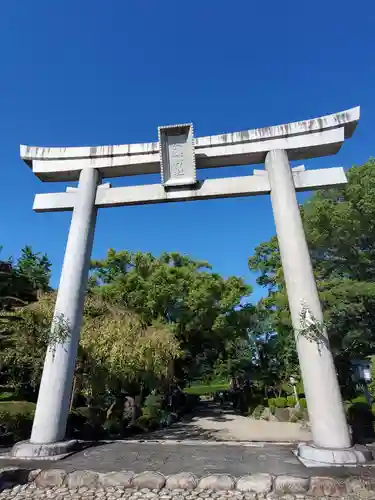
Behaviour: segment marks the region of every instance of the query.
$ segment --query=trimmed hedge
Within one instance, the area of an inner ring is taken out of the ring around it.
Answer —
[[[306,409],[307,409],[307,403],[305,398],[301,398],[299,399],[300,407]]]
[[[295,407],[296,403],[296,401],[295,397],[291,396],[288,397],[270,398],[267,401],[267,403],[269,408],[291,408]],[[307,407],[306,399],[304,398],[300,398],[299,401],[300,407],[306,409]]]
[[[368,405],[368,402],[366,397],[364,396],[366,395],[360,395],[355,398],[351,400],[351,404],[359,403],[363,403]]]
[[[295,396],[289,396],[285,399],[287,399],[287,406],[291,408],[295,407],[296,405],[296,400]]]
[[[36,404],[32,402],[24,401],[0,401],[0,413],[8,413],[11,415],[33,413],[35,412]]]
[[[112,417],[108,419],[106,410],[100,407],[79,407],[72,410],[69,415],[67,425],[67,438],[73,438],[90,440],[107,439],[118,439],[129,435],[135,430],[129,427],[130,419],[123,415]],[[18,441],[29,439],[35,412],[35,403],[24,401],[0,401],[0,445],[10,445]],[[169,412],[162,408],[162,397],[157,394],[150,394],[146,399],[143,408],[143,413],[136,422],[140,429],[149,430],[169,425],[178,419],[177,415]],[[185,395],[182,405],[179,409],[181,414],[191,411],[199,404],[200,396],[190,395]]]
[[[219,391],[227,391],[229,386],[229,383],[214,383],[216,384],[208,385],[193,385],[190,387],[186,387],[184,390],[185,393],[190,395],[203,396],[205,395],[210,396]]]
[[[25,440],[30,437],[34,416],[35,404],[17,405],[12,405],[10,404],[5,406],[5,403],[0,403],[0,444],[5,445],[9,445],[19,441]]]

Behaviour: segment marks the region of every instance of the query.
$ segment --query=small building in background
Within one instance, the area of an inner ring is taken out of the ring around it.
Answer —
[[[368,359],[363,360],[355,359],[351,361],[353,372],[353,378],[355,382],[362,383],[368,383],[372,381],[371,374],[371,361]]]
[[[351,361],[353,372],[353,380],[358,384],[359,388],[363,391],[369,405],[372,405],[373,399],[368,389],[368,384],[372,381],[371,372],[371,364],[372,364],[370,359],[365,359],[361,360],[355,359]]]

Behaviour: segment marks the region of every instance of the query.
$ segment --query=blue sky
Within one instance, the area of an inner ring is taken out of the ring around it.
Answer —
[[[157,140],[157,125],[194,122],[196,135],[210,135],[306,119],[361,105],[361,121],[355,134],[336,156],[304,162],[308,168],[358,165],[375,153],[375,133],[373,123],[375,115],[375,38],[373,32],[375,2],[339,0],[304,2],[293,0],[264,2],[209,0],[172,1],[100,0],[66,0],[62,2],[18,0],[2,3],[0,21],[0,146],[1,150],[0,243],[4,245],[3,256],[17,255],[24,244],[31,244],[35,251],[47,252],[53,264],[53,284],[57,286],[70,219],[70,213],[33,214],[32,205],[34,193],[63,190],[66,186],[39,182],[19,157],[19,145],[68,146],[117,144]],[[100,259],[111,248],[159,252],[175,250],[208,261],[223,275],[240,275],[253,284],[255,279],[247,269],[247,259],[257,244],[275,234],[269,197],[250,198],[106,209],[99,213],[93,256]],[[229,169],[216,169],[199,174],[206,177],[250,174],[251,166]],[[156,181],[134,177],[115,181],[115,185]],[[262,292],[256,289],[254,299]]]

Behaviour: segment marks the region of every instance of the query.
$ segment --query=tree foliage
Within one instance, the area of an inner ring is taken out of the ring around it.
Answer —
[[[53,294],[48,294],[37,301],[21,308],[7,316],[8,319],[13,319],[4,326],[4,330],[2,338],[1,361],[3,368],[3,374],[8,384],[20,392],[26,392],[31,397],[37,390],[40,381],[44,359],[49,341],[50,332],[54,299]]]
[[[80,344],[85,356],[94,361],[95,366],[99,367],[107,373],[108,377],[107,383],[111,380],[125,388],[147,384],[150,389],[169,379],[172,373],[171,367],[174,360],[182,354],[178,342],[169,326],[159,320],[155,320],[150,324],[145,323],[138,314],[118,306],[110,304],[97,297],[91,297],[86,299],[84,321]]]
[[[46,254],[36,253],[32,251],[32,246],[26,245],[21,251],[21,255],[18,259],[15,268],[19,276],[22,276],[28,280],[34,290],[41,292],[46,292],[50,290],[50,286],[49,286],[51,275],[51,263]]]
[[[347,172],[348,184],[342,187],[316,192],[301,208],[301,213],[323,308],[325,321],[337,367],[343,381],[348,378],[349,359],[366,357],[374,352],[375,344],[374,324],[375,318],[375,200],[375,162],[371,159],[361,167],[353,167]],[[261,303],[272,319],[272,328],[277,334],[277,352],[279,357],[284,357],[291,349],[295,350],[284,280],[276,237],[258,246],[249,261],[250,269],[259,273],[258,283],[268,288],[268,295]]]
[[[202,369],[211,372],[219,353],[224,352],[228,341],[238,336],[246,337],[248,311],[241,307],[241,300],[250,294],[251,290],[242,279],[235,277],[224,278],[213,272],[207,263],[193,260],[186,256],[176,253],[165,253],[158,257],[148,254],[109,250],[106,259],[93,262],[91,284],[91,293],[97,294],[126,308],[136,311],[148,325],[157,320],[170,324],[184,354],[175,364],[175,374],[180,378],[194,378],[202,375]]]
[[[150,388],[169,378],[171,362],[181,354],[178,342],[170,328],[166,325],[156,321],[147,326],[139,315],[128,310],[107,303],[100,298],[91,296],[85,301],[84,319],[77,363],[77,372],[80,384],[80,389],[92,397],[104,393],[107,388],[139,391],[140,385],[146,385]],[[40,381],[44,358],[48,344],[55,299],[55,293],[48,293],[41,296],[39,301],[22,308],[9,329],[8,341],[2,353],[3,361],[7,367],[7,373],[12,385],[21,389],[23,384],[30,384],[32,388],[36,389]]]
[[[49,290],[49,284],[51,273],[51,264],[47,256],[33,252],[31,246],[25,246],[21,251],[21,255],[14,264],[10,258],[6,261],[0,261],[0,310],[11,310],[15,307],[25,305],[36,300],[39,292],[44,292]]]

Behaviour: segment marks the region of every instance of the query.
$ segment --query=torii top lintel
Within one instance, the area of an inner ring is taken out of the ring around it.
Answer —
[[[197,168],[205,168],[263,163],[268,150],[285,149],[290,160],[300,160],[335,154],[341,147],[345,139],[352,136],[360,116],[360,108],[356,107],[345,111],[313,119],[281,125],[225,134],[195,138],[195,159]],[[84,168],[96,168],[100,171],[102,178],[107,178],[160,172],[160,159],[159,142],[89,147],[76,147],[58,148],[21,146],[21,158],[30,166],[37,177],[44,181],[70,181],[78,179],[80,171]]]

